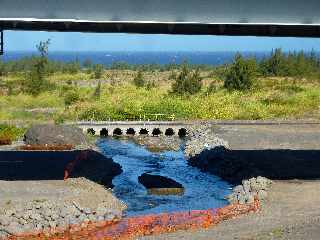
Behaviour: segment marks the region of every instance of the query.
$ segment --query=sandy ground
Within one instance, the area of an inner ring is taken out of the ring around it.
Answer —
[[[302,180],[289,180],[275,181],[270,190],[268,200],[262,204],[262,210],[258,213],[249,215],[223,222],[217,226],[208,229],[196,231],[180,231],[175,233],[145,237],[139,239],[158,240],[180,239],[201,240],[215,239],[224,240],[234,239],[241,240],[267,240],[271,239],[306,240],[320,240],[320,180]],[[244,150],[277,149],[320,150],[320,125],[317,124],[313,125],[295,124],[296,125],[215,125],[215,132],[221,137],[229,141],[231,149]]]
[[[126,205],[113,196],[111,190],[106,189],[102,186],[84,178],[75,178],[73,179],[68,179],[67,181],[59,180],[26,181],[0,181],[0,211],[14,207],[17,202],[22,203],[37,200],[49,200],[57,202],[70,201],[75,201],[80,204],[84,208],[90,208],[92,209],[97,208],[99,203],[106,202],[108,208],[120,211],[124,210],[125,206]]]
[[[231,149],[236,150],[278,149],[290,149],[294,150],[298,149],[307,150],[320,150],[320,124],[300,124],[297,121],[297,124],[291,124],[257,125],[254,124],[250,125],[214,125],[214,132],[216,132],[218,136],[228,141]]]

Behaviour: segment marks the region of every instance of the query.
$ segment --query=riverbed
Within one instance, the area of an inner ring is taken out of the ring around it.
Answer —
[[[135,143],[129,139],[103,138],[97,139],[97,145],[105,156],[110,157],[122,166],[123,172],[113,179],[113,191],[116,197],[120,199],[126,203],[128,207],[126,213],[129,216],[158,213],[194,210],[198,210],[223,207],[228,204],[224,197],[230,193],[231,185],[216,176],[204,173],[197,169],[188,165],[183,153],[182,147],[179,151],[166,151],[155,153],[148,150],[144,147]],[[138,182],[138,177],[144,173],[168,177],[182,184],[184,188],[184,194],[167,196],[151,195],[147,193],[147,189]]]

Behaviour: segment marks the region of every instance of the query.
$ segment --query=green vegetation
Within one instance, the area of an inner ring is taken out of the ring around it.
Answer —
[[[143,87],[145,86],[145,82],[142,71],[140,69],[135,77],[134,76],[133,82],[136,87]]]
[[[22,137],[25,131],[25,129],[24,128],[20,128],[13,126],[5,124],[0,124],[0,145],[3,144],[11,143],[13,141],[17,140]]]
[[[320,61],[314,52],[308,53],[284,53],[279,49],[274,50],[269,56],[259,61],[253,58],[247,59],[238,54],[232,64],[222,66],[192,65],[185,63],[181,65],[174,64],[162,66],[153,64],[136,66],[123,63],[116,63],[108,67],[93,64],[89,59],[82,65],[76,60],[69,63],[64,63],[52,61],[47,59],[49,41],[38,45],[39,56],[34,56],[16,61],[0,62],[0,120],[49,121],[60,123],[70,120],[131,120],[148,119],[152,120],[191,119],[257,119],[320,118]]]
[[[202,87],[202,79],[200,75],[200,70],[198,69],[192,72],[190,72],[186,64],[183,64],[181,71],[179,75],[175,77],[175,81],[172,85],[172,93],[180,95],[192,95],[200,92]]]
[[[26,77],[25,75],[24,83],[25,91],[30,94],[35,95],[37,95],[41,93],[41,92],[49,89],[49,83],[48,83],[46,78],[48,70],[47,68],[48,62],[48,49],[50,41],[50,40],[45,41],[47,42],[40,42],[37,46],[37,48],[40,54],[40,56],[34,58],[34,63],[32,67],[30,72],[26,72]]]
[[[226,75],[224,83],[224,87],[229,90],[247,90],[251,88],[255,79],[257,73],[257,69],[256,62],[254,59],[247,59],[249,60],[244,59],[241,55],[237,54],[234,61],[229,68],[229,69]]]

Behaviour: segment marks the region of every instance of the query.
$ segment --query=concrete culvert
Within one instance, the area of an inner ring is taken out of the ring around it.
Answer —
[[[182,129],[179,129],[178,133],[179,137],[185,137],[187,134],[187,130],[184,128],[180,128]]]
[[[122,135],[122,130],[120,128],[116,128],[113,132],[113,135]]]
[[[157,136],[163,133],[161,131],[159,128],[155,128],[154,130],[153,128],[152,134],[153,136]]]
[[[173,136],[174,134],[174,130],[172,128],[168,128],[167,130],[166,128],[165,135],[168,136]]]
[[[144,128],[140,129],[140,130],[139,134],[142,135],[148,135],[148,133],[149,133],[147,129]]]
[[[135,130],[132,128],[128,128],[126,132],[127,135],[135,135]]]
[[[88,134],[95,135],[95,130],[93,128],[89,128],[87,131]]]
[[[108,130],[105,128],[103,128],[100,132],[100,136],[104,137],[108,136]]]

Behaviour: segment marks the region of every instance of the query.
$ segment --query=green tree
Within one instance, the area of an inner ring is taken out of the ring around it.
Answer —
[[[143,73],[140,69],[137,74],[134,78],[133,82],[136,87],[144,87],[145,85],[145,80],[143,74]]]
[[[40,56],[34,58],[34,63],[28,75],[27,73],[26,86],[26,91],[31,94],[33,95],[37,95],[42,91],[48,89],[49,85],[49,83],[46,78],[47,76],[48,54],[48,50],[50,42],[50,39],[46,40],[48,41],[42,42],[42,41],[36,46],[38,51],[40,54]]]
[[[190,95],[195,94],[201,91],[202,85],[202,79],[200,76],[200,71],[201,70],[197,69],[194,71],[190,71],[186,63],[185,62],[182,66],[181,72],[176,76],[175,80],[172,85],[172,93],[179,95]]]
[[[238,53],[235,57],[233,64],[230,66],[228,71],[227,72],[226,77],[224,83],[224,87],[228,89],[229,90],[246,90],[251,88],[253,84],[254,78],[255,78],[257,73],[257,69],[256,60],[254,59],[250,59],[246,60],[239,54]]]
[[[94,74],[94,78],[97,79],[101,79],[102,77],[104,68],[102,64],[95,64],[93,68]]]

